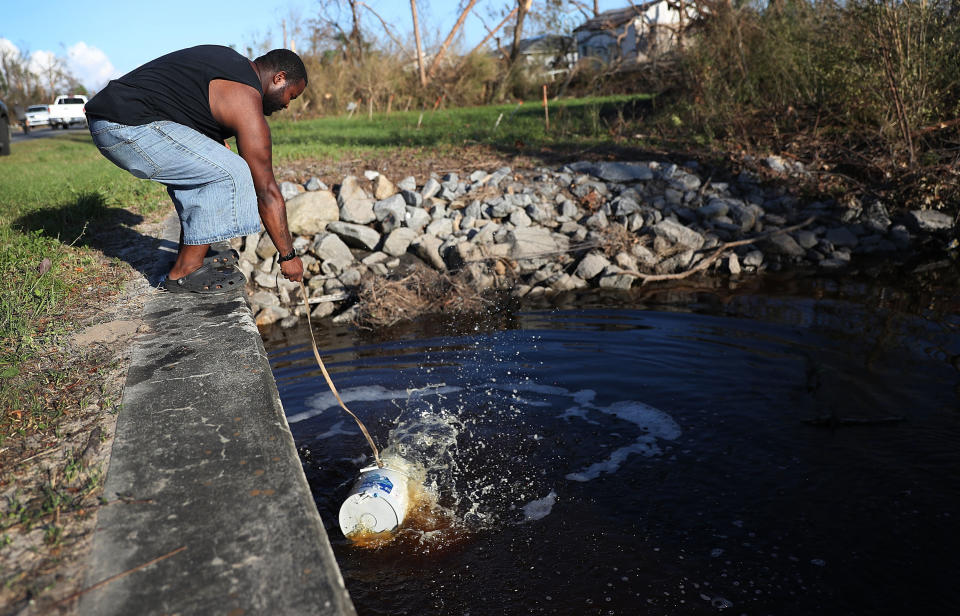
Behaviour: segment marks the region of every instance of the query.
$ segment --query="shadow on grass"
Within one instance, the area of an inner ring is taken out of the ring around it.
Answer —
[[[119,259],[128,263],[152,283],[157,282],[160,276],[167,271],[175,256],[177,248],[176,243],[142,234],[134,228],[144,221],[143,217],[123,208],[108,206],[105,196],[97,191],[80,192],[72,199],[58,206],[37,209],[23,215],[12,222],[11,228],[25,233],[38,231],[43,235],[57,240],[66,245],[85,246],[102,252],[105,256]]]

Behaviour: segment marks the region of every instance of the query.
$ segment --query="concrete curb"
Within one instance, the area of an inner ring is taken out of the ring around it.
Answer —
[[[146,301],[143,318],[150,330],[135,341],[104,493],[107,503],[99,512],[86,588],[184,547],[180,552],[108,583],[82,596],[78,613],[99,616],[117,614],[355,614],[301,466],[260,337],[241,291],[211,296],[159,293]]]

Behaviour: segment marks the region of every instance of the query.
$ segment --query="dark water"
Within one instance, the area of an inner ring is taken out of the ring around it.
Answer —
[[[374,334],[344,328],[318,329],[318,339],[336,384],[380,444],[408,441],[432,459],[430,474],[453,526],[433,533],[414,532],[379,550],[353,548],[337,527],[337,511],[361,465],[370,460],[364,440],[349,418],[335,408],[310,351],[306,328],[266,334],[277,383],[319,508],[359,614],[781,614],[956,614],[960,605],[960,307],[954,282],[903,280],[890,283],[820,280],[772,281],[748,293],[675,290],[625,301],[599,298],[578,308],[505,310],[478,320],[429,320]]]

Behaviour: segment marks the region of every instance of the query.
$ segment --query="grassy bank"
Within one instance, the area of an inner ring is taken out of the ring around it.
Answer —
[[[547,126],[542,103],[537,100],[501,105],[431,110],[368,114],[358,109],[352,116],[342,115],[293,122],[279,118],[271,123],[274,142],[274,158],[278,161],[312,158],[337,158],[346,154],[383,153],[404,148],[430,148],[436,153],[445,154],[467,145],[484,145],[499,149],[515,149],[528,146],[571,148],[586,148],[618,140],[632,121],[653,103],[649,95],[622,95],[551,101],[549,105],[549,130]]]
[[[161,186],[137,180],[113,166],[99,154],[86,134],[69,134],[17,143],[10,157],[0,158],[0,408],[4,409],[0,425],[0,445],[12,435],[47,429],[62,413],[58,400],[45,393],[67,379],[70,367],[53,365],[50,370],[36,370],[37,361],[72,324],[64,317],[82,305],[85,294],[117,287],[121,281],[120,270],[101,258],[89,240],[98,229],[121,218],[131,221],[156,211],[167,197]]]

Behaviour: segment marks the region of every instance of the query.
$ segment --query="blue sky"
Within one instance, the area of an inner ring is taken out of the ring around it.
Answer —
[[[70,69],[88,88],[98,89],[107,81],[167,52],[202,43],[232,44],[243,53],[247,47],[269,39],[273,48],[282,45],[281,20],[297,16],[304,22],[317,12],[316,0],[287,0],[273,3],[268,0],[193,1],[183,0],[163,0],[159,2],[140,2],[136,0],[45,0],[39,4],[15,1],[5,8],[0,23],[0,49],[13,47],[31,54],[39,67],[51,54],[66,60]],[[419,0],[420,22],[427,44],[444,38],[458,15],[456,0]],[[366,0],[394,29],[400,40],[413,39],[408,0]],[[466,50],[481,41],[486,32],[482,22],[472,15],[466,22],[461,44]],[[629,6],[629,0],[600,0],[600,10]],[[507,6],[507,0],[481,0],[477,6],[496,8]],[[489,17],[486,8],[478,9],[491,27],[499,21]],[[371,27],[380,25],[374,16],[368,14],[362,19]]]

